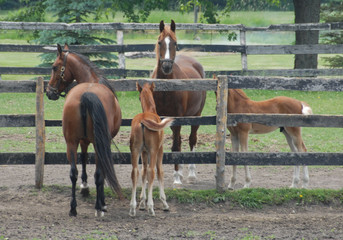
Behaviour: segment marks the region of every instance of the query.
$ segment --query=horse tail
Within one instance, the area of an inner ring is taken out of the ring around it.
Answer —
[[[123,197],[122,191],[114,170],[111,153],[111,136],[109,131],[107,119],[105,110],[102,103],[96,94],[89,92],[85,92],[81,97],[81,104],[80,102],[82,120],[84,128],[84,132],[87,133],[87,111],[91,118],[93,123],[94,141],[94,146],[97,157],[98,163],[103,174],[111,189],[117,193],[120,199],[124,198]]]
[[[313,113],[313,112],[311,108],[307,103],[303,102],[301,102],[302,106],[302,114],[305,115],[312,115]]]
[[[148,119],[143,119],[142,118],[141,123],[150,130],[155,131],[159,131],[171,125],[171,123],[175,120],[172,118],[165,118],[159,123],[155,121]]]

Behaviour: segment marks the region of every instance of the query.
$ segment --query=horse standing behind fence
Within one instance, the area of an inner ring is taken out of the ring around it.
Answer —
[[[301,114],[308,115],[312,114],[312,110],[307,103],[292,98],[281,96],[263,101],[254,101],[248,98],[248,96],[240,89],[228,89],[228,102],[227,107],[228,113],[253,113],[260,114],[258,113],[279,114]],[[256,123],[238,123],[237,126],[227,126],[230,132],[233,152],[239,152],[239,146],[242,152],[248,152],[248,134],[262,134],[272,132],[279,128],[281,132],[285,135],[288,144],[292,152],[306,152],[307,150],[303,141],[300,127],[278,127],[268,126]],[[298,187],[299,181],[300,167],[298,164],[294,169],[293,179],[290,187],[294,188]],[[307,188],[309,180],[308,167],[303,165],[303,188]],[[236,170],[237,166],[234,165],[231,179],[228,188],[233,190],[236,182]],[[245,188],[249,187],[251,183],[251,177],[248,166],[245,166]]]
[[[164,175],[162,166],[163,160],[163,138],[164,134],[163,129],[171,124],[173,120],[172,118],[166,118],[161,121],[160,117],[156,114],[156,109],[153,97],[154,83],[151,84],[145,83],[143,89],[137,82],[137,88],[140,93],[140,99],[143,112],[137,115],[133,118],[131,126],[130,145],[132,169],[131,177],[132,179],[132,195],[130,205],[130,216],[136,216],[136,190],[139,173],[138,166],[139,157],[141,156],[142,160],[142,191],[140,197],[139,209],[144,210],[146,206],[146,183],[148,179],[148,198],[147,205],[149,213],[153,216],[155,216],[152,194],[153,187],[152,187],[155,174],[155,166],[157,170],[160,192],[160,199],[163,205],[163,210],[168,211],[169,207],[166,201],[166,196],[164,190],[164,183],[163,179]]]
[[[160,34],[155,48],[157,61],[157,64],[152,75],[152,78],[161,79],[177,79],[204,78],[205,74],[202,66],[199,62],[192,58],[187,56],[181,55],[176,56],[177,42],[175,31],[175,23],[172,19],[170,27],[165,25],[163,21],[161,21],[159,26],[160,30]],[[157,113],[161,116],[200,116],[204,106],[206,97],[206,91],[154,91],[154,101],[155,99]],[[181,126],[172,126],[173,138],[172,151],[181,151]],[[200,126],[191,126],[191,133],[189,137],[189,142],[190,150],[193,151],[197,141],[197,131]],[[182,184],[182,167],[175,163],[174,180],[174,185],[178,185]],[[195,164],[191,164],[189,167],[189,182],[196,182]]]
[[[72,183],[72,193],[71,208],[69,214],[71,216],[77,216],[76,206],[77,206],[75,194],[78,171],[76,166],[78,145],[81,145],[82,177],[81,192],[88,195],[89,191],[87,182],[86,163],[88,158],[87,154],[87,150],[90,143],[94,145],[96,156],[96,161],[95,180],[97,193],[96,202],[96,215],[103,216],[106,209],[104,191],[104,179],[106,179],[112,189],[122,198],[121,189],[114,171],[111,154],[111,139],[118,133],[121,123],[122,118],[121,111],[117,98],[114,91],[110,86],[106,78],[99,75],[94,65],[85,57],[79,54],[71,53],[65,48],[66,52],[63,52],[59,44],[58,47],[58,55],[52,68],[52,73],[47,90],[48,99],[57,100],[61,92],[77,77],[77,82],[85,82],[77,85],[69,92],[64,105],[62,121],[63,131],[67,146],[67,157],[71,165],[70,176]],[[83,75],[85,78],[78,78]]]

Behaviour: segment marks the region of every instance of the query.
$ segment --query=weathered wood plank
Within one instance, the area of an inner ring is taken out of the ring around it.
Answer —
[[[71,24],[63,23],[57,23],[35,22],[12,22],[0,21],[0,29],[7,30],[65,30],[154,30],[159,31],[159,24],[155,23],[69,23]],[[240,24],[235,25],[217,24],[208,24],[176,23],[176,28],[179,30],[199,30],[222,31],[228,31],[239,30],[243,28],[244,26]]]
[[[244,89],[259,89],[282,90],[288,90],[311,91],[343,91],[343,78],[329,79],[331,78],[297,78],[275,77],[266,77],[232,76],[228,76],[228,80],[229,88]]]
[[[343,46],[342,44],[332,45],[326,45],[319,44],[315,45],[252,45],[246,46],[246,53],[249,55],[272,54],[338,54],[343,53]]]
[[[44,109],[44,82],[42,77],[38,77],[36,87],[36,116],[35,120],[36,132],[36,143],[35,166],[35,187],[39,189],[41,189],[43,185],[44,170],[45,150],[45,132]]]
[[[273,165],[277,166],[298,165],[338,166],[343,166],[343,153],[293,153],[289,152],[271,153],[255,153],[251,152],[247,153],[241,153],[225,152],[225,165],[255,165],[264,166]],[[216,152],[164,152],[163,164],[188,164],[192,163],[197,164],[216,164]],[[0,153],[0,165],[28,164],[32,165],[35,164],[35,153]],[[51,152],[45,154],[45,164],[49,165],[52,164],[68,164],[66,153],[61,152],[57,153]],[[129,152],[125,152],[121,153],[112,153],[112,157],[114,164],[131,164]],[[94,153],[89,153],[89,162],[94,165],[95,162]],[[78,154],[78,159],[80,159],[80,154]]]
[[[227,105],[228,93],[227,95],[228,89],[227,78],[226,76],[222,76],[218,78],[217,93],[217,103],[216,107],[217,111],[216,122],[216,135],[215,139],[216,139],[215,143],[216,149],[216,187],[217,191],[222,192],[226,190],[225,183],[225,144],[226,140],[227,122]]]
[[[287,127],[285,126],[292,127],[322,127],[343,128],[343,115],[310,115],[288,114],[228,114],[227,124],[230,126],[235,126],[238,122],[247,123],[258,123],[270,126]]]
[[[24,115],[18,114],[14,115],[0,115],[0,127],[35,127],[35,115],[33,114],[26,114]]]

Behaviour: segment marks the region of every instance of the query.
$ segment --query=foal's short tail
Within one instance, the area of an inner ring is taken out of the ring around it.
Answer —
[[[313,113],[313,112],[311,108],[307,103],[303,102],[301,102],[302,106],[302,114],[305,115],[312,115]]]
[[[159,131],[171,125],[171,123],[175,120],[172,118],[165,118],[159,123],[149,119],[142,119],[141,123],[150,130],[155,131]]]
[[[93,123],[94,137],[94,145],[97,156],[98,163],[100,167],[102,173],[107,181],[109,185],[118,195],[121,200],[123,196],[120,185],[117,179],[113,165],[111,154],[111,136],[108,128],[108,124],[106,114],[103,106],[100,100],[97,95],[91,92],[85,92],[82,96],[80,105],[81,109],[81,113],[84,129],[84,134],[87,138],[87,111],[91,117]]]

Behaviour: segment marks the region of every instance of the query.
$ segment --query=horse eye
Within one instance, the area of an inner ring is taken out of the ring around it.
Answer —
[[[57,71],[57,66],[53,66],[52,69],[53,71]]]
[[[162,42],[160,41],[158,41],[158,43],[160,46]]]

